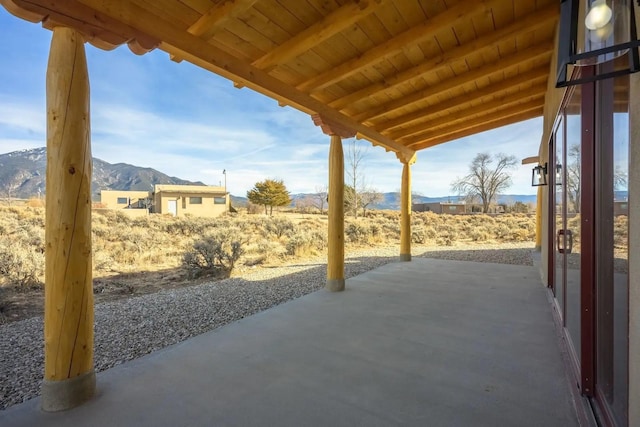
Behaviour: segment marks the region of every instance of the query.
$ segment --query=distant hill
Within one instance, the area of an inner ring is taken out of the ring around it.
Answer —
[[[37,148],[29,150],[22,150],[0,155],[0,197],[6,197],[9,191],[11,197],[18,198],[29,198],[45,194],[46,157],[46,148]],[[93,171],[92,196],[93,200],[99,200],[100,190],[139,190],[144,191],[151,190],[155,184],[194,185],[205,185],[200,182],[193,182],[170,176],[151,168],[144,168],[123,163],[111,164],[93,157]]]
[[[0,198],[7,197],[8,189],[12,198],[28,198],[44,195],[45,189],[46,159],[46,147],[28,150],[22,150],[0,155]],[[201,182],[193,182],[170,176],[151,168],[145,168],[123,163],[111,164],[93,157],[93,171],[92,196],[94,200],[99,200],[100,190],[135,190],[148,191],[156,184],[193,185],[205,185]],[[373,206],[373,209],[399,210],[400,200],[399,193],[395,192],[382,193],[383,201]],[[536,203],[536,195],[503,195],[498,197],[498,203],[512,204],[518,201],[525,203]],[[458,196],[445,196],[433,197],[414,195],[412,199],[413,203],[454,202],[458,200]],[[247,201],[246,196],[231,196],[231,202],[233,206],[245,206]],[[291,194],[293,207],[296,200],[312,197],[312,193]]]
[[[400,209],[400,194],[397,192],[388,192],[386,193],[382,193],[383,201],[372,206],[373,209],[398,210]],[[526,204],[531,203],[536,203],[536,195],[500,195],[498,198],[498,204],[506,204],[510,205],[518,201]],[[457,202],[460,198],[457,196],[443,196],[431,197],[419,195],[412,195],[412,204],[423,203],[448,202]],[[296,200],[303,199],[314,195],[312,193],[291,194],[292,202],[292,206],[295,206]]]

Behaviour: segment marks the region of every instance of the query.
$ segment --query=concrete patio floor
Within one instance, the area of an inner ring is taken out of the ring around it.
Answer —
[[[410,263],[392,263],[348,280],[346,292],[338,293],[319,291],[98,374],[98,395],[92,401],[71,411],[51,414],[40,412],[38,398],[0,413],[1,426],[477,426],[578,426],[554,326],[551,309],[535,268],[531,267],[416,258]]]

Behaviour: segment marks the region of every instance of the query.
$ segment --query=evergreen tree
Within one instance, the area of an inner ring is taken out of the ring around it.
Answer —
[[[247,197],[251,203],[264,206],[266,215],[268,213],[267,209],[269,206],[269,215],[271,215],[274,206],[285,206],[291,203],[290,195],[282,180],[265,179],[265,181],[257,182],[252,189],[247,192]]]

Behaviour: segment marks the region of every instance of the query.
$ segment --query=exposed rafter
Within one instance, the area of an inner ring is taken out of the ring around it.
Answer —
[[[399,52],[410,43],[417,43],[432,37],[435,33],[443,28],[452,26],[471,15],[486,12],[496,0],[467,0],[459,3],[425,23],[410,29],[383,44],[371,49],[362,55],[329,70],[299,85],[299,89],[305,91],[317,91],[346,78],[366,67],[382,61],[390,56]]]
[[[485,77],[501,73],[510,68],[517,66],[522,63],[531,62],[541,57],[549,57],[552,52],[552,47],[548,42],[508,56],[494,63],[488,64],[453,78],[448,79],[437,85],[415,92],[410,95],[388,102],[373,109],[360,114],[355,117],[358,121],[365,122],[421,101],[427,98],[431,97]]]
[[[283,63],[292,58],[310,49],[374,12],[387,0],[360,0],[347,3],[322,19],[255,61],[252,65],[261,69],[268,69],[273,66]]]
[[[82,33],[87,41],[99,48],[106,50],[110,50],[122,44],[127,43],[132,52],[141,55],[159,46],[159,39],[152,37],[145,33],[123,24],[116,19],[95,12],[90,8],[72,1],[60,0],[0,0],[0,4],[13,14],[33,22],[42,22],[44,27],[50,29],[56,26],[67,26],[76,29]]]
[[[495,49],[498,44],[506,39],[520,36],[534,31],[542,26],[551,24],[557,20],[557,4],[542,9],[526,17],[523,21],[512,24],[497,31],[491,32],[475,40],[455,48],[435,57],[429,58],[423,63],[377,82],[355,92],[331,102],[330,106],[340,110],[365,98],[369,97],[410,82],[427,74],[434,74],[441,70],[446,68],[472,54]]]
[[[379,131],[384,132],[400,126],[405,126],[413,122],[427,120],[432,116],[444,113],[448,111],[482,99],[491,96],[499,96],[506,92],[513,90],[519,86],[526,84],[533,84],[542,82],[546,82],[548,75],[548,66],[544,65],[530,71],[485,87],[476,91],[460,95],[404,115],[377,124],[374,128]]]
[[[259,92],[274,98],[309,114],[320,114],[330,120],[361,134],[368,140],[373,141],[391,151],[409,152],[413,151],[370,128],[340,113],[321,102],[269,75],[265,72],[243,62],[218,48],[187,32],[182,31],[171,23],[132,3],[122,0],[113,0],[107,3],[100,0],[80,0],[85,4],[92,7],[96,11],[112,17],[116,16],[127,25],[165,40],[161,45],[162,49],[182,57],[202,67],[213,71],[235,82],[239,82]]]
[[[394,140],[403,140],[410,136],[422,133],[426,131],[437,131],[443,124],[450,126],[463,121],[467,121],[469,117],[473,117],[477,115],[490,115],[498,111],[509,109],[512,111],[521,111],[521,109],[527,109],[527,104],[523,101],[538,100],[538,104],[543,103],[543,99],[546,91],[546,84],[540,84],[529,89],[498,98],[489,102],[479,104],[470,108],[462,109],[454,113],[434,118],[430,120],[405,128],[401,128],[394,132],[386,134]]]
[[[456,121],[446,123],[436,129],[432,130],[426,129],[419,133],[406,137],[399,140],[411,147],[415,142],[441,136],[475,126],[500,119],[518,115],[520,113],[533,110],[544,105],[544,99],[537,98],[517,106],[511,109],[503,109],[491,111],[485,111],[478,113],[477,117],[468,118],[462,123],[457,124]]]
[[[214,6],[187,29],[188,33],[206,40],[211,39],[222,27],[227,20],[238,15],[248,9],[255,4],[257,0],[224,0]],[[182,58],[171,55],[171,59],[177,62],[183,61]]]
[[[479,133],[511,124],[541,116],[543,113],[543,107],[541,106],[531,110],[519,113],[508,117],[500,116],[494,119],[485,119],[480,123],[474,126],[450,133],[445,133],[428,139],[418,140],[410,144],[416,150],[420,150],[447,142]]]

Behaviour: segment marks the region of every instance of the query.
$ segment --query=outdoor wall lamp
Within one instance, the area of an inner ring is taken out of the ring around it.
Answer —
[[[547,163],[545,163],[544,166],[540,165],[535,166],[532,171],[532,186],[542,186],[547,185]]]
[[[556,82],[556,87],[563,87],[605,79],[640,71],[640,40],[638,40],[634,8],[635,1],[640,8],[640,0],[561,0],[558,57],[558,68]],[[569,65],[579,66],[597,65],[593,73],[583,77],[578,73],[568,73]],[[628,54],[628,63],[613,60],[621,58]]]
[[[560,164],[556,164],[555,169],[555,184],[558,186],[562,185],[562,165]]]

